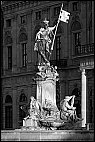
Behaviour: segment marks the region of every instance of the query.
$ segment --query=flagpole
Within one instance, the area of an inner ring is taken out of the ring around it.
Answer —
[[[53,49],[54,43],[57,30],[60,20],[60,18],[58,18],[58,21],[56,27],[54,36],[51,48],[52,51]],[[63,2],[61,8],[60,13],[63,7]],[[60,17],[60,14],[59,15]]]

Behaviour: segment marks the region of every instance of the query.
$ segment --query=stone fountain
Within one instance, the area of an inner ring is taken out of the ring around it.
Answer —
[[[56,83],[59,79],[59,75],[57,71],[57,66],[53,67],[54,66],[50,65],[50,58],[52,50],[52,36],[54,35],[53,32],[56,28],[56,26],[52,27],[49,27],[48,24],[50,22],[45,19],[44,23],[44,27],[40,29],[38,33],[36,35],[34,50],[37,51],[38,55],[38,63],[37,68],[38,66],[38,72],[35,74],[34,81],[36,81],[37,87],[37,92],[36,96],[37,100],[32,96],[30,98],[30,106],[28,110],[28,114],[26,118],[23,119],[23,128],[28,129],[26,128],[37,129],[52,129],[50,130],[56,129],[65,128],[68,123],[69,128],[70,128],[73,124],[74,126],[76,118],[72,119],[70,118],[73,116],[74,116],[75,118],[76,114],[73,114],[72,116],[69,116],[70,115],[69,113],[64,112],[63,107],[64,106],[62,102],[61,103],[60,111],[57,107],[56,100]],[[72,98],[73,103],[74,105],[74,98],[75,97],[71,96],[70,99]],[[75,109],[73,106],[71,107],[74,109]],[[75,110],[71,112],[73,112],[75,113]],[[70,124],[69,126],[68,121]],[[69,117],[65,116],[68,115],[68,116]],[[81,120],[79,119],[77,119],[77,120]],[[66,97],[65,100],[66,102]]]

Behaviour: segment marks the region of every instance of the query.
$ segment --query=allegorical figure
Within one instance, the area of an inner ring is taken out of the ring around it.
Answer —
[[[40,117],[41,107],[39,103],[37,102],[33,96],[32,97],[31,95],[29,104],[28,115],[24,118],[25,122],[28,118],[30,118],[34,120],[38,119]],[[24,107],[20,108],[23,109],[23,108]]]
[[[34,50],[35,51],[37,51],[39,53],[40,57],[38,60],[39,60],[39,64],[43,63],[47,64],[45,63],[49,63],[51,52],[52,38],[54,34],[53,31],[54,30],[56,26],[52,27],[49,27],[48,23],[50,22],[45,19],[45,21],[43,21],[44,25],[44,26],[42,29],[41,27],[39,31],[36,35],[35,43]]]
[[[72,106],[74,105],[74,101],[75,95],[71,96],[65,96],[65,98],[61,103],[61,118],[64,119],[70,120],[70,119],[74,121],[79,120],[81,120],[81,118],[78,118],[76,114],[76,107]]]

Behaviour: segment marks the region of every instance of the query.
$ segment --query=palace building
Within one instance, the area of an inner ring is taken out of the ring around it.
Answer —
[[[37,52],[34,51],[35,36],[36,34],[42,26],[43,21],[46,17],[49,21],[49,26],[53,26],[57,24],[59,14],[62,3],[63,3],[63,9],[70,13],[68,24],[60,21],[58,28],[52,53],[50,61],[52,66],[57,66],[57,70],[59,74],[59,80],[56,84],[56,100],[58,108],[60,108],[60,103],[63,98],[67,95],[75,95],[75,103],[77,114],[80,117],[85,118],[82,122],[82,127],[85,127],[86,124],[90,124],[90,127],[93,127],[94,121],[94,1],[2,1],[1,7],[3,12],[2,17],[2,27],[3,45],[1,46],[2,56],[1,74],[2,88],[1,98],[2,100],[2,109],[1,113],[2,119],[2,129],[14,129],[22,127],[22,121],[25,116],[25,112],[21,110],[21,106],[28,103],[30,96],[34,96],[36,99],[36,83],[33,79],[36,74],[37,70],[38,57]]]

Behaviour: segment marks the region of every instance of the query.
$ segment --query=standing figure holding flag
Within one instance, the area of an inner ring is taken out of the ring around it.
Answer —
[[[35,44],[34,49],[36,52],[37,50],[40,55],[39,62],[39,64],[44,63],[46,64],[47,62],[49,66],[50,63],[49,63],[51,52],[51,48],[52,40],[52,36],[54,36],[53,30],[54,30],[56,26],[52,27],[49,27],[48,24],[50,22],[45,19],[46,20],[42,22],[44,22],[44,28],[40,28],[39,32],[36,34]]]
[[[39,59],[39,65],[42,63],[44,63],[50,66],[50,61],[49,63],[51,52],[53,49],[55,38],[58,26],[60,21],[62,21],[68,23],[69,17],[70,13],[63,10],[62,7],[63,9],[63,4],[62,4],[59,16],[57,23],[58,24],[53,27],[49,27],[48,24],[50,22],[45,19],[46,20],[42,22],[44,22],[44,28],[40,28],[39,32],[36,34],[35,44],[34,49],[36,51],[38,51],[39,55],[40,55],[38,61]],[[55,28],[55,33],[53,33],[53,31]],[[52,39],[53,36],[53,41]]]

